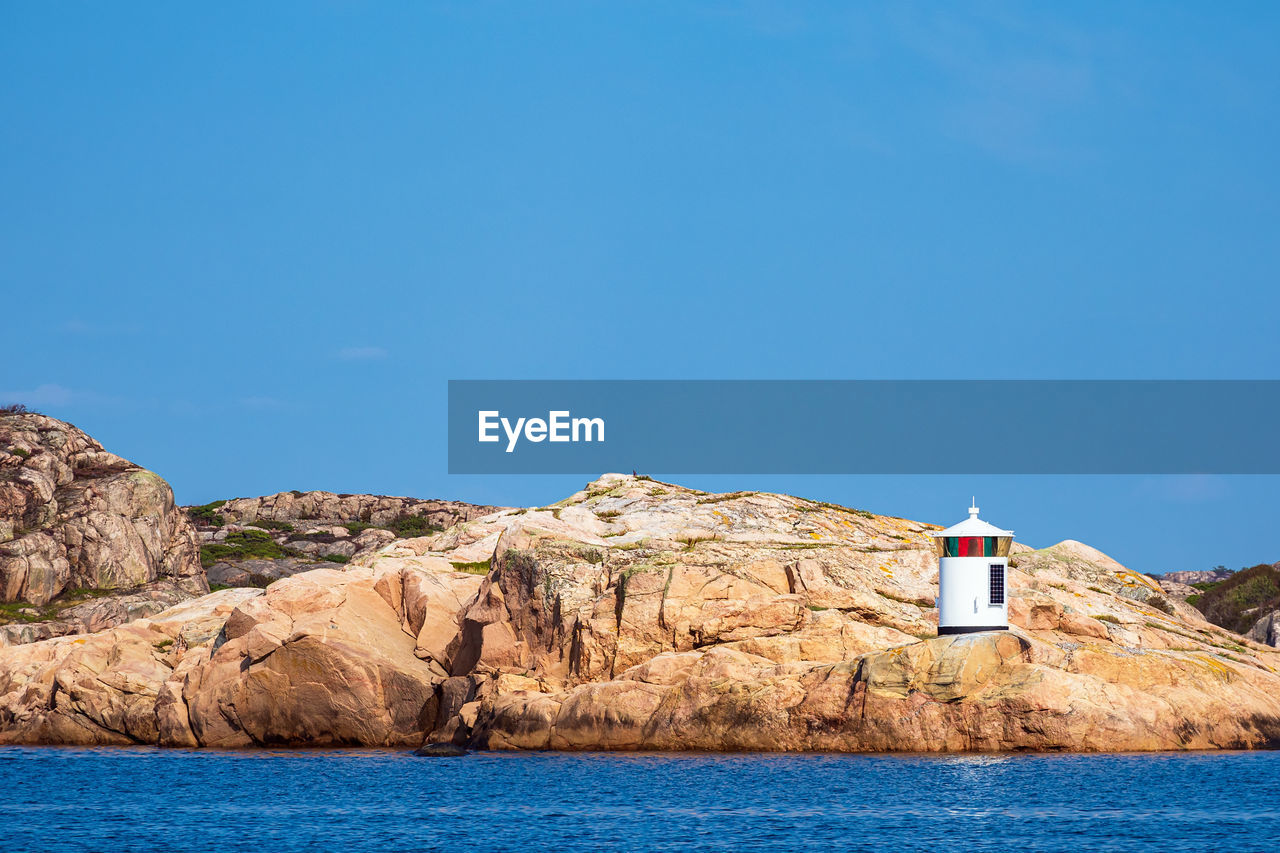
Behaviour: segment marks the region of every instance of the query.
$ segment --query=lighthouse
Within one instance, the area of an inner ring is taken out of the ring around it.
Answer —
[[[935,551],[939,559],[938,636],[987,631],[1008,630],[1007,603],[1007,577],[1008,557],[1014,531],[1000,529],[980,519],[975,499],[966,520],[933,534]]]

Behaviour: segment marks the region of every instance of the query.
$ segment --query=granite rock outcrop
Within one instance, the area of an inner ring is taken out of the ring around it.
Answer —
[[[71,590],[126,590],[169,580],[173,589],[206,592],[194,528],[175,504],[171,488],[161,477],[110,452],[75,426],[35,413],[0,413],[0,601],[45,605]]]
[[[1018,545],[1010,563],[1010,631],[935,638],[937,566],[927,539],[936,526],[789,496],[750,492],[714,495],[633,476],[607,475],[550,508],[490,512],[424,537],[398,539],[337,569],[307,571],[258,590],[226,590],[101,633],[0,649],[0,742],[155,743],[190,746],[451,744],[471,748],[994,751],[1252,748],[1280,746],[1280,651],[1205,622],[1191,606],[1160,600],[1156,582],[1075,541],[1037,550]]]

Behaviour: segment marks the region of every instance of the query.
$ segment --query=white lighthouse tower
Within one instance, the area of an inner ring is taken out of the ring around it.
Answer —
[[[935,551],[939,557],[938,636],[974,632],[1007,630],[1007,564],[1014,531],[1002,530],[978,518],[979,510],[975,503],[969,510],[969,518],[933,535]]]

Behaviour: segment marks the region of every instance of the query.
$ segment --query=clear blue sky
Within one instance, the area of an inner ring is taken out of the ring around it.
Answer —
[[[0,343],[0,395],[75,422],[114,450],[162,473],[183,502],[311,488],[540,505],[580,488],[585,477],[449,477],[445,472],[445,380],[456,378],[1277,378],[1280,238],[1280,7],[1273,3],[892,4],[700,3],[388,3],[50,4],[0,3],[0,271],[6,320]],[[781,490],[940,523],[957,521],[974,492],[989,517],[1036,546],[1078,537],[1145,571],[1279,560],[1277,478],[935,477],[670,477],[701,488]],[[957,320],[982,317],[982,334],[956,336]]]

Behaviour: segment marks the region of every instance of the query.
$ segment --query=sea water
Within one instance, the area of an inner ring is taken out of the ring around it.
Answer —
[[[0,851],[55,851],[393,851],[796,850],[985,851],[1264,851],[1280,844],[1280,754],[1276,752],[1093,755],[1035,754],[942,756],[738,754],[475,753],[457,758],[417,758],[407,752],[374,750],[208,751],[0,747]]]

